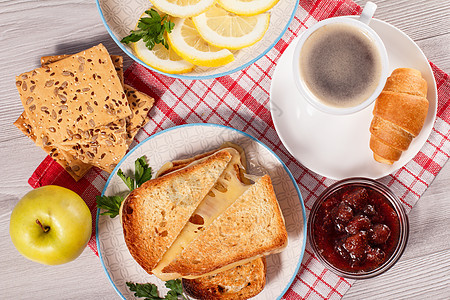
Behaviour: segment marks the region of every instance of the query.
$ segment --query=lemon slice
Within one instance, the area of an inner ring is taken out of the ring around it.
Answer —
[[[170,19],[175,23],[174,29],[168,35],[168,40],[170,48],[174,50],[177,54],[190,63],[200,66],[215,67],[224,65],[234,60],[234,56],[229,50],[212,46],[202,39],[190,18],[174,18]]]
[[[268,28],[270,19],[270,13],[265,13],[254,16],[240,16],[225,10],[218,5],[214,5],[204,13],[194,17],[192,19],[196,27],[202,38],[212,45],[229,49],[241,49],[253,45],[263,37]]]
[[[226,10],[239,15],[252,16],[262,13],[270,9],[280,1],[278,0],[218,0],[218,4]]]
[[[166,73],[175,74],[179,74],[189,72],[193,70],[195,66],[192,64],[184,60],[171,49],[166,49],[162,44],[156,44],[151,51],[146,47],[144,42],[141,40],[131,45],[137,57],[150,66],[158,70]]]
[[[156,8],[165,13],[175,17],[185,18],[193,16],[200,14],[205,11],[215,3],[215,0],[149,0]]]

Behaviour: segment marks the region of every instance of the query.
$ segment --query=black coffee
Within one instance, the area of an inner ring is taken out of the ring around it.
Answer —
[[[345,24],[331,24],[322,27],[313,33],[305,42],[300,54],[300,72],[307,86],[314,95],[324,103],[330,106],[341,107],[349,107],[358,105],[369,97],[375,90],[379,82],[381,74],[381,58],[373,41],[356,27]]]

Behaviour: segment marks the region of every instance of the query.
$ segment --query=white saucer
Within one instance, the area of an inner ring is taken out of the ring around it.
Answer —
[[[408,150],[403,153],[399,161],[390,166],[378,163],[373,158],[373,154],[369,147],[370,134],[369,130],[374,104],[359,112],[351,115],[341,116],[330,115],[317,110],[302,99],[294,83],[292,66],[293,62],[293,54],[298,38],[293,41],[280,58],[273,76],[270,93],[271,97],[270,101],[272,116],[276,130],[281,140],[290,153],[304,166],[321,175],[334,179],[341,179],[350,177],[359,176],[375,179],[385,176],[402,167],[418,153],[426,141],[431,132],[435,120],[437,105],[437,93],[435,80],[430,66],[425,56],[418,46],[405,34],[395,27],[377,19],[373,19],[369,25],[379,34],[385,45],[388,53],[390,68],[390,74],[395,68],[406,67],[418,69],[426,80],[428,84],[428,92],[429,108],[427,117],[422,131],[413,141]]]

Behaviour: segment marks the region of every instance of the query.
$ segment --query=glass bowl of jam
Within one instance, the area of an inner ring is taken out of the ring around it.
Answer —
[[[409,229],[408,217],[404,208],[395,194],[386,186],[374,180],[366,178],[349,178],[337,182],[327,188],[320,196],[313,206],[308,219],[308,238],[315,254],[322,263],[330,270],[340,276],[353,279],[365,279],[381,274],[394,265],[404,251],[408,239]]]

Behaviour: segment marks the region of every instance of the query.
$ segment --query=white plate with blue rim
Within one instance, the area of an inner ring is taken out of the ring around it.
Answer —
[[[127,187],[117,175],[118,168],[125,172],[134,171],[134,163],[137,158],[145,156],[154,174],[165,162],[190,157],[217,148],[226,141],[230,141],[239,145],[245,150],[248,164],[248,173],[253,174],[266,173],[270,175],[278,201],[284,217],[288,234],[288,246],[284,251],[267,257],[267,270],[266,285],[263,291],[254,298],[272,300],[281,298],[290,286],[298,271],[304,254],[306,241],[306,219],[304,203],[297,185],[290,171],[275,153],[262,143],[248,134],[226,126],[211,124],[189,124],[170,128],[155,134],[146,139],[131,150],[119,163],[108,179],[102,194],[108,196],[121,194],[127,191]],[[152,283],[158,286],[160,296],[165,294],[168,290],[165,286],[163,281],[145,272],[130,254],[124,241],[122,227],[118,217],[112,218],[105,215],[100,215],[98,209],[96,226],[98,251],[102,264],[107,276],[117,293],[124,299],[134,299],[134,293],[128,289],[126,282],[143,283]]]
[[[184,79],[209,79],[231,74],[249,66],[266,54],[281,38],[286,31],[293,18],[298,6],[299,0],[284,0],[280,1],[272,8],[267,12],[270,12],[270,22],[269,27],[262,39],[252,46],[242,49],[234,53],[234,61],[226,65],[214,68],[202,67],[196,67],[192,72],[181,74],[170,74],[162,72],[151,67],[135,55],[130,47],[120,42],[121,39],[129,34],[135,27],[143,12],[151,7],[151,3],[147,0],[96,0],[98,9],[102,20],[109,34],[119,47],[131,58],[145,67],[159,73],[169,76]]]
[[[280,59],[274,72],[271,86],[270,101],[272,116],[276,130],[283,144],[294,157],[303,165],[318,174],[333,179],[340,179],[352,177],[365,177],[377,179],[393,173],[411,160],[422,148],[426,142],[432,130],[436,116],[437,104],[437,89],[432,70],[428,61],[424,54],[414,41],[397,28],[383,21],[373,18],[369,25],[380,37],[385,45],[388,54],[389,64],[389,75],[394,69],[402,67],[414,68],[420,71],[428,84],[428,91],[427,98],[429,102],[428,114],[421,132],[412,142],[408,150],[404,152],[399,160],[390,166],[376,162],[369,147],[370,132],[369,131],[374,103],[359,112],[349,115],[333,115],[322,112],[310,105],[303,99],[296,87],[293,77],[293,58],[295,46],[299,38],[293,41],[285,51]]]

